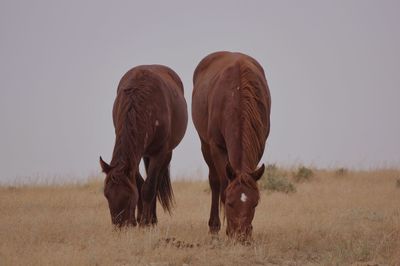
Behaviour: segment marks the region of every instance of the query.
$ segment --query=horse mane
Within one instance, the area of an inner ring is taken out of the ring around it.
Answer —
[[[118,90],[117,100],[114,106],[114,118],[116,139],[112,159],[110,165],[113,169],[112,173],[108,176],[114,180],[122,176],[126,176],[131,170],[136,168],[136,163],[141,159],[141,151],[145,146],[136,140],[144,139],[146,142],[145,136],[138,129],[146,126],[147,116],[147,112],[141,111],[147,105],[146,101],[151,95],[153,87],[159,85],[159,80],[151,77],[152,82],[148,82],[150,73],[146,70],[137,70],[130,75],[128,80],[121,81]],[[131,173],[132,178],[135,173]]]
[[[264,89],[265,85],[263,80],[257,75],[258,71],[254,73],[254,68],[246,62],[240,62],[239,66],[240,70],[240,75],[239,86],[241,114],[241,145],[243,150],[242,154],[246,154],[246,160],[243,166],[249,169],[242,169],[248,171],[253,171],[257,165],[262,154],[265,146],[266,132],[269,133],[269,127],[263,123],[265,119],[260,112],[260,108],[265,109],[267,108],[265,100],[261,98],[263,96],[257,88]],[[244,183],[249,184],[245,179]]]

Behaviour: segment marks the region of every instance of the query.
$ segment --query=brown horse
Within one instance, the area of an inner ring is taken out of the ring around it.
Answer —
[[[116,137],[114,149],[110,166],[100,158],[101,167],[106,175],[104,187],[104,194],[108,201],[112,223],[118,226],[129,225],[136,225],[136,220],[141,225],[157,224],[156,205],[157,197],[165,211],[170,212],[173,199],[173,193],[170,181],[169,166],[173,149],[179,144],[183,137],[187,126],[187,109],[182,82],[176,73],[168,67],[160,65],[146,65],[133,68],[124,75],[119,83],[113,109],[113,119]],[[139,164],[142,157],[144,161],[147,177],[145,182],[139,172]],[[138,206],[137,217],[135,217],[135,210]]]
[[[234,236],[241,240],[250,239],[252,231],[252,222],[259,199],[259,192],[256,182],[262,175],[264,171],[264,165],[255,170],[263,154],[266,140],[269,134],[270,126],[270,119],[271,97],[263,69],[255,59],[241,53],[221,52],[216,52],[205,57],[196,68],[193,79],[194,86],[192,98],[192,115],[194,124],[200,137],[203,156],[209,168],[209,181],[212,192],[212,199],[209,226],[211,233],[218,233],[220,229],[219,208],[219,199],[224,206],[227,222],[227,236]]]

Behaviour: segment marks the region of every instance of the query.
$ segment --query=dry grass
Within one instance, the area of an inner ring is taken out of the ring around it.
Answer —
[[[177,182],[173,184],[176,197],[176,207],[172,218],[159,211],[159,224],[157,228],[143,230],[136,228],[115,232],[111,226],[106,201],[102,194],[102,182],[96,181],[83,185],[52,187],[0,187],[0,265],[186,265],[350,265],[400,265],[400,189],[395,185],[400,172],[387,170],[371,172],[349,172],[344,175],[338,175],[333,172],[316,171],[312,181],[296,185],[297,192],[290,194],[263,192],[254,222],[254,243],[250,246],[231,243],[222,230],[219,239],[213,239],[207,234],[210,197],[206,182]]]

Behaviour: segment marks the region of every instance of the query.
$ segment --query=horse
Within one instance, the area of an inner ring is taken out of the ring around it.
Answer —
[[[169,167],[173,150],[180,142],[185,134],[188,118],[186,101],[184,97],[183,85],[178,75],[171,68],[161,65],[141,65],[131,69],[122,77],[118,85],[117,94],[113,107],[113,122],[115,129],[115,144],[110,164],[107,164],[100,156],[100,163],[102,170],[106,175],[104,182],[104,195],[107,199],[112,223],[119,227],[127,225],[135,226],[138,224],[144,226],[157,224],[156,206],[157,198],[165,211],[171,212],[171,208],[173,204],[173,191],[171,185]],[[147,176],[145,181],[139,171],[139,162],[143,159]],[[137,206],[137,217],[134,216]]]
[[[259,190],[256,182],[262,177],[265,168],[264,164],[257,169],[258,164],[264,152],[265,144],[270,131],[270,120],[271,98],[264,70],[255,59],[245,54],[222,51],[210,54],[200,61],[194,72],[193,79],[192,104],[192,119],[200,139],[203,157],[209,168],[209,182],[212,194],[210,217],[208,222],[210,233],[217,234],[220,230],[219,205],[224,206],[227,223],[226,233],[229,237],[243,241],[251,239],[252,231],[252,222],[259,199]]]

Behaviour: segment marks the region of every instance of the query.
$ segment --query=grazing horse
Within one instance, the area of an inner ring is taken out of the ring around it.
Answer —
[[[262,175],[264,171],[264,164],[259,169],[255,169],[263,154],[270,127],[270,118],[271,98],[263,68],[256,60],[244,54],[227,52],[217,52],[209,55],[201,61],[194,72],[193,81],[194,87],[192,97],[192,118],[201,141],[201,149],[205,160],[209,168],[209,181],[212,192],[212,198],[209,227],[211,233],[218,233],[220,229],[219,208],[220,200],[224,207],[227,221],[227,235],[240,240],[245,240],[251,238],[253,217],[259,200],[259,192],[256,182]]]
[[[113,119],[116,137],[111,163],[107,164],[100,156],[101,167],[106,176],[104,183],[104,194],[108,201],[112,223],[118,226],[129,225],[135,226],[137,221],[141,225],[157,224],[156,203],[157,197],[164,209],[170,213],[173,201],[173,193],[170,180],[169,166],[173,150],[181,141],[185,133],[187,125],[187,107],[184,95],[183,85],[177,74],[170,68],[160,65],[142,65],[129,70],[122,78],[118,86],[117,93],[113,108]],[[139,164],[142,157],[144,162],[147,175],[145,182],[139,172]],[[137,217],[135,217],[135,210],[138,206]]]

